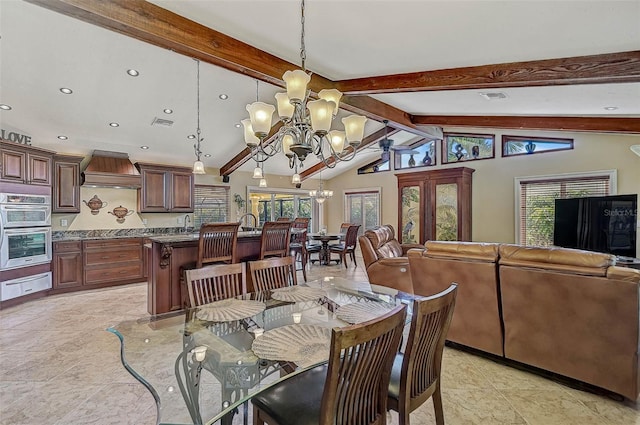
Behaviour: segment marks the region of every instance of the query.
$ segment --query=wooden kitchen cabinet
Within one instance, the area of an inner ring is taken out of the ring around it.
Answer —
[[[131,283],[143,280],[142,242],[142,238],[127,238],[125,239],[93,240],[83,241],[83,245],[84,285],[93,285],[109,283]]]
[[[78,156],[58,155],[54,155],[53,160],[53,170],[52,213],[80,213],[80,164],[83,158]]]
[[[83,285],[83,268],[82,241],[59,241],[53,243],[52,269],[53,273],[53,289],[57,289],[79,287]]]
[[[190,168],[178,167],[171,167],[154,164],[137,163],[136,165],[141,173],[141,187],[138,191],[138,211],[142,213],[149,212],[194,212],[194,207],[193,193],[194,191],[194,180],[192,172]]]
[[[4,141],[0,141],[0,155],[2,162],[0,165],[0,180],[8,182],[47,186],[51,186],[52,164],[52,158],[53,152],[24,145]]]
[[[430,240],[471,241],[471,213],[472,173],[476,170],[466,167],[444,169],[412,173],[396,174],[398,182],[398,239],[403,243],[423,243]]]

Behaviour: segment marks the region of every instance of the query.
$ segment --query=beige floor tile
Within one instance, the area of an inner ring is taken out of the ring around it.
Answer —
[[[45,298],[0,311],[0,425],[47,423],[59,425],[80,424],[121,424],[150,425],[155,423],[156,408],[151,394],[126,371],[120,362],[119,340],[105,329],[110,325],[147,316],[145,283],[65,294]],[[445,416],[447,425],[487,424],[571,425],[575,424],[640,425],[638,407],[563,387],[551,381],[513,369],[456,349],[445,348],[442,379]],[[161,353],[149,354],[144,352],[143,336],[130,347],[148,357],[150,362],[166,366],[149,373],[162,384],[158,391],[167,391],[173,386],[173,396],[182,398],[175,384],[173,365],[175,360],[163,358]],[[358,257],[358,268],[352,265],[310,266],[308,280],[329,276],[340,276],[356,281],[367,281],[362,259]],[[203,403],[212,405],[220,402],[219,383],[203,378],[202,385]],[[411,415],[412,425],[434,424],[432,401],[428,401]],[[166,417],[189,418],[186,410],[166,411]],[[170,339],[177,336],[154,333],[154,337]],[[232,423],[239,425],[243,422],[237,415]],[[392,414],[392,424],[397,424],[397,416]],[[304,281],[299,271],[299,282]]]

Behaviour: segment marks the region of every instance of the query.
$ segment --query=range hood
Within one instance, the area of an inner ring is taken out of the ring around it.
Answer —
[[[127,153],[94,150],[93,154],[87,166],[82,174],[83,186],[92,187],[127,188],[141,188],[141,179],[140,174],[129,158]]]

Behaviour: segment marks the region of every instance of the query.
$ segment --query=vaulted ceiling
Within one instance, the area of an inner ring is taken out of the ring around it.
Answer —
[[[134,159],[188,165],[194,160],[192,142],[185,137],[196,130],[196,67],[192,57],[201,60],[201,112],[206,166],[220,168],[222,174],[251,169],[241,130],[233,126],[248,115],[243,107],[257,98],[272,103],[273,94],[281,90],[284,70],[299,68],[300,14],[299,1],[246,1],[31,0],[0,2],[1,48],[0,103],[11,105],[11,111],[0,110],[2,129],[31,135],[35,145],[65,152],[90,153],[92,149],[125,151]],[[636,1],[423,1],[351,1],[307,0],[305,12],[307,68],[314,72],[311,91],[334,87],[344,92],[341,114],[360,113],[369,117],[365,141],[373,146],[384,134],[380,121],[388,118],[399,143],[433,136],[432,127],[455,126],[640,133],[640,2]],[[273,159],[267,161],[266,172],[289,174],[286,161]],[[311,158],[302,176],[310,176],[324,168]],[[329,178],[354,164],[345,163],[322,175]],[[380,153],[364,149],[359,163]],[[487,100],[486,93],[503,92],[504,99]],[[174,121],[170,127],[152,124],[156,118]],[[128,77],[126,69],[139,69],[140,77]],[[75,91],[67,96],[58,91],[63,86]],[[121,123],[117,129],[108,125],[111,121]],[[70,138],[63,142],[56,138],[61,134]],[[172,114],[162,113],[165,108],[174,109]]]

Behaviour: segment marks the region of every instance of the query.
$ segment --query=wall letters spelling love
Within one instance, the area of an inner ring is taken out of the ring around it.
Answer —
[[[23,134],[8,131],[4,129],[0,129],[0,138],[6,140],[25,145],[31,145],[31,137]]]

